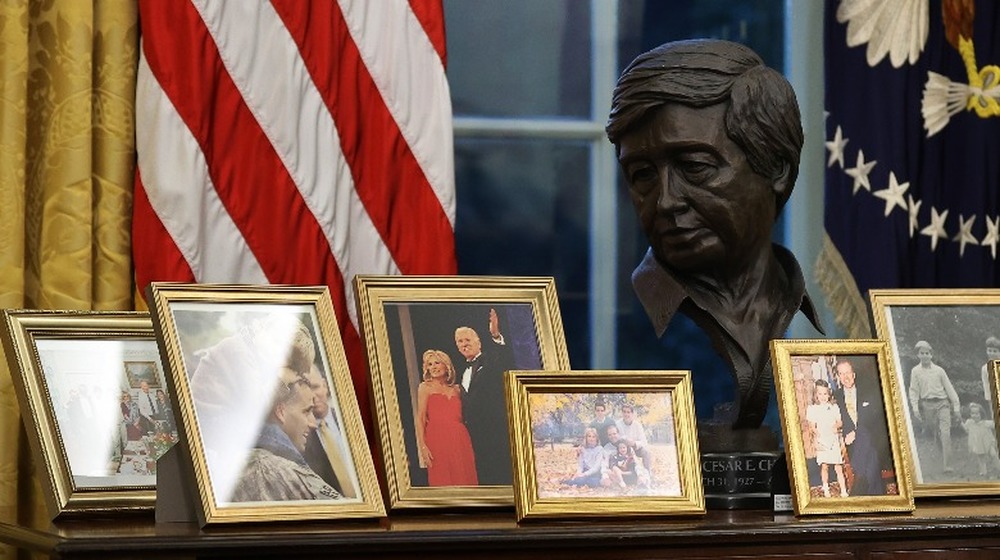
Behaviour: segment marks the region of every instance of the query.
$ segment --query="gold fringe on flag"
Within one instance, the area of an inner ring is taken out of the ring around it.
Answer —
[[[867,306],[848,267],[844,261],[839,251],[828,236],[824,233],[822,247],[817,259],[814,270],[816,281],[827,300],[828,306],[834,314],[834,321],[846,334],[849,338],[869,338],[873,335]]]

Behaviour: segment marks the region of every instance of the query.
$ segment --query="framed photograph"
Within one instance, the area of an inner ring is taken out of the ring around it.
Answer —
[[[871,340],[771,340],[771,351],[788,469],[791,475],[793,504],[795,515],[870,512],[909,512],[914,509],[913,492],[906,444],[902,439],[903,429],[896,381],[885,341]]]
[[[155,388],[162,386],[162,375],[158,375],[159,371],[159,366],[158,362],[146,361],[129,361],[124,364],[127,377],[129,382],[129,386],[137,389],[142,387],[144,382],[149,387]]]
[[[996,400],[991,397],[988,360],[1000,358],[1000,289],[894,289],[869,291],[876,334],[888,342],[902,401],[906,435],[911,452],[916,497],[1000,495],[1000,464],[982,445],[984,439],[995,440],[996,436],[980,436],[977,426],[984,419],[993,419],[997,410]]]
[[[385,511],[329,292],[326,287],[209,285],[154,283],[148,288],[157,339],[169,371],[168,384],[178,399],[182,473],[189,478],[183,491],[190,491],[200,524],[384,517]]]
[[[355,285],[360,320],[372,376],[372,395],[390,508],[509,506],[513,504],[512,476],[507,417],[503,387],[503,372],[515,369],[569,369],[569,362],[553,278],[369,276],[356,276]]]
[[[173,395],[164,390],[164,375],[149,314],[130,312],[72,312],[17,310],[4,310],[0,333],[27,434],[52,518],[77,514],[152,511],[155,504],[156,460],[178,441]],[[128,364],[143,363],[143,384],[133,384]]]
[[[510,411],[511,453],[514,458],[515,502],[518,521],[528,518],[695,515],[705,513],[705,508],[690,371],[514,371],[506,378],[506,397]]]
[[[998,442],[995,436],[996,425],[1000,420],[1000,411],[994,406],[993,417],[975,417],[976,426],[980,426],[972,431],[973,436],[982,440],[982,446],[984,458],[987,462],[992,461],[998,456]],[[991,402],[1000,402],[1000,359],[991,359],[988,363]],[[977,429],[984,435],[976,435]]]

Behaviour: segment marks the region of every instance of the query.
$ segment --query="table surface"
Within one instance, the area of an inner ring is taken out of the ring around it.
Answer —
[[[107,557],[156,551],[161,556],[280,555],[294,545],[298,554],[327,554],[335,548],[342,557],[354,555],[386,555],[441,551],[494,554],[498,551],[559,551],[563,553],[609,547],[703,549],[743,546],[752,541],[755,546],[818,546],[833,543],[943,540],[958,545],[978,540],[991,546],[1000,546],[1000,499],[922,503],[913,514],[820,516],[798,517],[761,510],[710,511],[704,516],[683,518],[555,520],[515,522],[513,511],[475,513],[413,512],[380,520],[297,523],[260,523],[202,528],[190,523],[155,523],[151,516],[120,518],[61,520],[46,527],[24,527],[0,523],[0,541],[60,557]]]

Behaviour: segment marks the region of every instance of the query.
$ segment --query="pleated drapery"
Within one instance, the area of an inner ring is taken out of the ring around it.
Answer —
[[[137,10],[134,0],[0,0],[0,203],[0,308],[125,310],[134,308],[130,239],[130,221],[134,167],[134,98],[138,48]],[[6,360],[0,363],[0,521],[28,524],[48,518],[23,429]],[[14,550],[0,547],[0,558],[15,558]]]

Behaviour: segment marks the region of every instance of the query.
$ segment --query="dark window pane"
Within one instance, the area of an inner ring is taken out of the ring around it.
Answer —
[[[470,2],[466,0],[446,0],[444,4],[447,28],[448,72],[454,115],[459,116],[515,117],[588,117],[590,112],[591,98],[590,15],[588,2],[567,0],[555,1],[508,0],[501,2]]]
[[[747,45],[759,54],[768,66],[779,70],[783,69],[784,51],[784,0],[673,0],[666,2],[639,0],[619,0],[619,61],[621,70],[637,55],[668,41],[697,38],[711,38],[729,40]]]
[[[589,148],[587,143],[538,139],[492,139],[460,138],[456,141],[456,177],[458,206],[456,224],[456,241],[460,274],[516,276],[555,276],[571,363],[578,369],[585,368],[589,362],[587,343],[589,336],[589,226]]]

